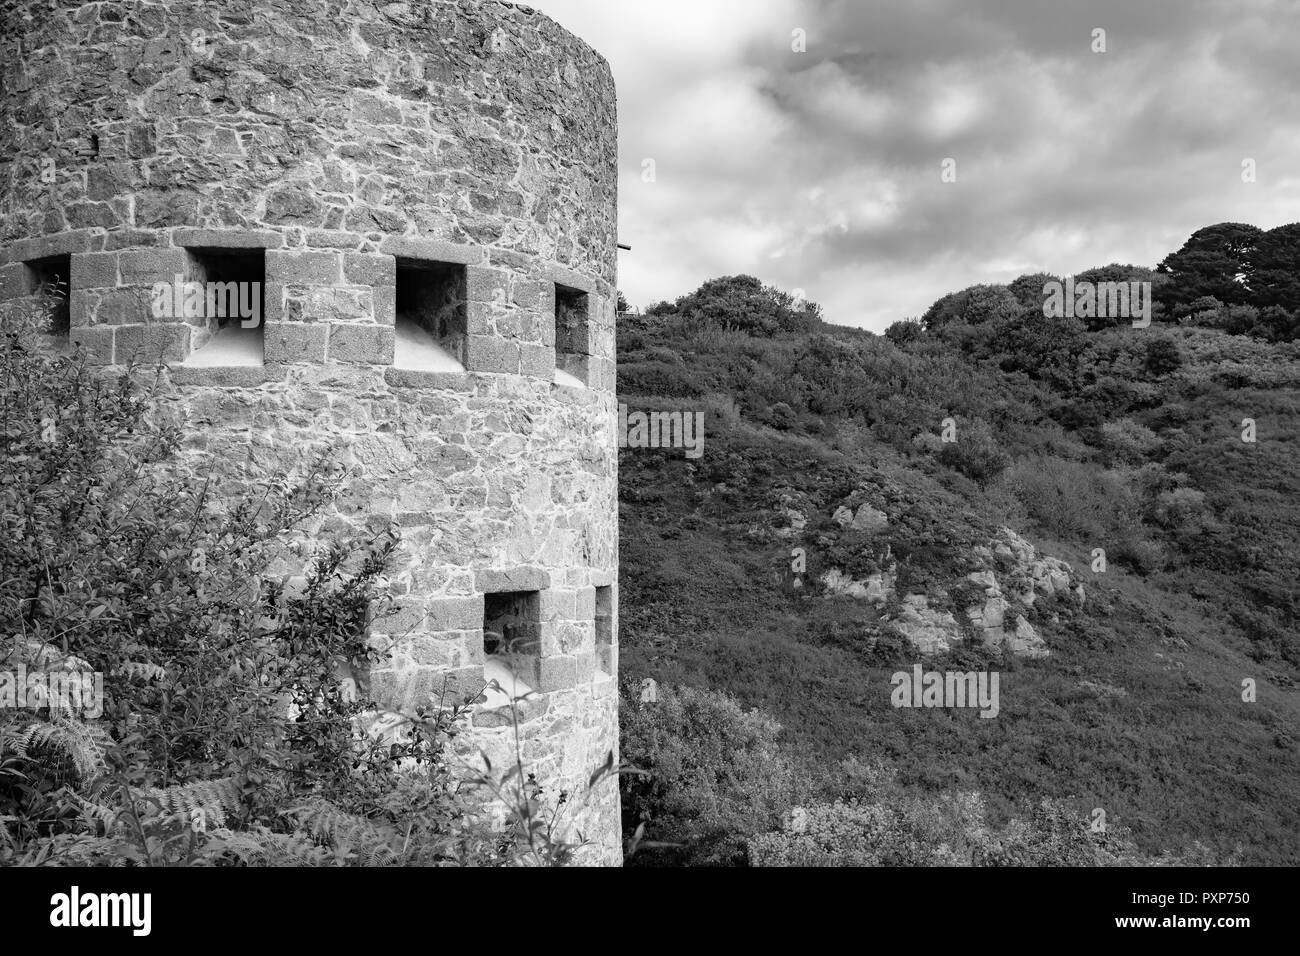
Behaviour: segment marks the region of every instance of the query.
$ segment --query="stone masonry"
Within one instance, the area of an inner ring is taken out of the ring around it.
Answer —
[[[589,775],[617,748],[617,474],[614,328],[616,249],[616,126],[614,85],[607,63],[587,46],[529,7],[486,0],[286,0],[202,2],[191,0],[6,0],[0,4],[0,302],[33,296],[54,277],[67,283],[66,340],[106,367],[163,361],[169,370],[164,402],[186,423],[188,454],[211,464],[216,488],[298,468],[326,449],[349,467],[335,506],[311,531],[319,540],[395,522],[404,538],[393,580],[400,611],[373,624],[372,634],[396,648],[391,664],[366,676],[379,702],[402,710],[480,688],[495,658],[536,693],[519,711],[524,760],[551,794],[570,792],[574,826],[593,843],[586,860],[616,864],[621,858],[617,782],[608,779],[582,802]],[[256,361],[229,365],[195,360],[224,333],[212,319],[161,316],[151,305],[151,287],[234,267],[262,285]],[[457,315],[451,349],[462,368],[399,367],[400,301],[421,295],[418,276],[455,276],[428,310]],[[514,751],[510,708],[480,704],[472,715],[471,745],[501,766]]]

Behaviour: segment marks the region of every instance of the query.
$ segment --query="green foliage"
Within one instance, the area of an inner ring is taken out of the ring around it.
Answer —
[[[1153,300],[1152,307],[1152,321],[1160,322],[1165,313],[1165,306],[1162,300],[1162,291],[1170,278],[1157,270],[1135,265],[1113,263],[1106,266],[1085,270],[1074,277],[1075,283],[1088,282],[1097,285],[1104,283],[1150,283]],[[1097,331],[1109,327],[1129,325],[1130,318],[1114,314],[1101,315],[1096,314],[1083,320],[1089,331]]]
[[[1044,530],[1055,536],[1083,542],[1124,540],[1137,523],[1139,507],[1122,474],[1088,463],[1076,462],[1051,456],[1035,456],[1018,460],[1008,472],[1005,479],[1010,494],[1024,506],[1029,516]]]
[[[655,701],[641,701],[639,686],[625,678],[620,710],[623,759],[638,771],[623,777],[622,796],[626,832],[642,826],[652,842],[644,853],[648,863],[667,859],[679,864],[706,865],[735,862],[742,857],[745,836],[772,825],[788,805],[796,786],[793,774],[778,747],[779,724],[755,710],[747,710],[725,694],[660,684]]]
[[[1018,314],[1022,307],[1020,301],[1006,286],[994,285],[975,285],[958,292],[949,294],[936,301],[921,318],[921,323],[927,331],[933,332],[941,330],[953,331],[960,326],[977,326],[1006,320]]]
[[[1212,329],[1219,329],[1233,335],[1248,335],[1270,342],[1289,342],[1300,338],[1300,314],[1276,305],[1269,305],[1261,310],[1252,305],[1238,305],[1226,306],[1211,297],[1203,297],[1188,305],[1184,323]]]
[[[1161,447],[1161,438],[1149,428],[1129,418],[1124,418],[1117,422],[1106,422],[1101,426],[1100,444],[1113,453],[1115,457],[1124,462],[1141,463]]]
[[[1166,256],[1157,269],[1171,280],[1162,290],[1159,300],[1172,310],[1206,295],[1228,304],[1249,304],[1255,250],[1264,233],[1257,227],[1242,223],[1221,223],[1197,230],[1179,250]]]
[[[1213,865],[1221,863],[1209,849],[1198,844],[1185,854],[1143,855],[1127,829],[1114,824],[1098,826],[1071,801],[1043,798],[1026,818],[1015,818],[1000,826],[993,824],[981,793],[953,791],[931,795],[898,785],[896,773],[880,763],[865,765],[852,756],[830,778],[838,792],[835,800],[793,807],[779,829],[751,838],[747,844],[749,863],[754,866],[1104,866]]]
[[[771,714],[784,728],[776,743],[811,794],[791,798],[805,808],[850,801],[886,808],[947,793],[980,793],[988,827],[1012,860],[1093,859],[1072,842],[1081,810],[1118,807],[1145,859],[1167,848],[1205,843],[1226,860],[1240,838],[1251,862],[1294,861],[1300,824],[1288,797],[1300,783],[1286,726],[1297,716],[1285,693],[1300,661],[1300,526],[1293,509],[1300,476],[1300,344],[1264,337],[1257,307],[1246,336],[1186,323],[1139,329],[1043,321],[1040,275],[1009,291],[1018,308],[972,324],[950,296],[938,330],[872,336],[826,324],[809,336],[765,339],[739,335],[698,348],[694,335],[665,322],[626,355],[631,366],[650,361],[650,348],[671,349],[695,391],[732,396],[728,416],[709,414],[707,455],[695,463],[626,451],[620,456],[621,664],[627,674],[718,691]],[[999,668],[1016,687],[996,721],[961,713],[898,714],[880,691],[915,652],[885,639],[892,607],[827,594],[819,579],[830,568],[858,580],[896,564],[896,594],[923,592],[960,612],[973,547],[986,544],[998,524],[1008,524],[1073,565],[1084,579],[1087,603],[1040,598],[1027,616],[1053,649],[1043,662],[980,657],[986,649],[961,647],[942,666]],[[825,770],[852,748],[886,755],[902,781],[889,800],[846,790]],[[978,420],[993,468],[967,467],[937,437],[949,415],[963,425]],[[840,505],[866,503],[888,513],[889,528],[868,534],[844,530],[829,518]],[[1266,673],[1276,693],[1245,709],[1236,695],[1241,673]],[[1082,793],[1059,840],[1039,804]],[[1097,281],[1144,280],[1139,266],[1109,266],[1079,274]],[[815,415],[824,430],[774,428],[776,403],[788,405],[799,423]],[[1257,445],[1240,441],[1241,418],[1249,414],[1261,424]],[[1110,570],[1095,575],[1088,568],[1094,548],[1105,550]],[[807,552],[806,574],[790,570],[795,548]],[[1250,800],[1224,800],[1245,788]],[[1016,839],[1010,819],[1028,828]]]
[[[896,345],[902,346],[918,340],[923,337],[925,331],[919,320],[909,318],[892,323],[886,330],[884,336]]]
[[[303,585],[291,594],[268,570],[330,497],[332,469],[322,461],[301,474],[221,490],[192,477],[175,455],[177,436],[155,400],[153,377],[132,370],[110,377],[89,368],[80,354],[56,356],[38,347],[35,317],[9,314],[0,330],[0,454],[0,667],[88,669],[103,675],[102,716],[66,715],[53,708],[0,710],[0,865],[523,864],[568,862],[572,850],[555,827],[537,827],[542,804],[519,766],[514,788],[497,787],[512,821],[504,831],[486,827],[451,767],[452,741],[463,725],[460,701],[436,711],[391,716],[384,734],[368,732],[382,715],[346,678],[384,657],[366,641],[367,617],[388,612],[382,579],[398,539],[383,528],[368,540],[327,542],[312,556]]]
[[[1300,223],[1284,224],[1266,232],[1245,223],[1222,223],[1196,231],[1180,250],[1165,257],[1158,270],[1170,279],[1159,291],[1160,301],[1176,316],[1190,315],[1196,324],[1256,336],[1271,341],[1294,341],[1300,332]]]
[[[867,803],[854,799],[794,808],[781,830],[754,838],[748,843],[749,861],[752,866],[942,866],[969,865],[973,856],[983,853],[989,837],[984,831],[984,810],[978,795],[943,796],[932,802],[918,798],[889,804]]]
[[[1046,297],[1045,287],[1049,283],[1060,283],[1064,281],[1062,277],[1044,272],[1021,275],[1009,284],[1008,289],[1017,300],[1022,308],[1042,314]]]
[[[807,332],[820,325],[820,307],[814,303],[797,300],[788,293],[771,286],[764,286],[761,281],[751,276],[740,275],[724,277],[708,281],[693,293],[678,299],[674,305],[659,304],[646,311],[654,315],[671,315],[688,326],[707,324],[728,330],[740,331],[753,335],[768,337],[781,334]]]
[[[991,824],[984,799],[979,792],[950,792],[929,796],[898,788],[892,772],[880,767],[867,793],[852,793],[853,770],[857,762],[851,759],[841,766],[849,773],[850,793],[830,802],[792,808],[779,830],[761,835],[748,841],[749,864],[757,866],[1123,866],[1216,865],[1224,862],[1199,843],[1180,856],[1168,853],[1155,857],[1141,853],[1127,828],[1113,824],[1094,827],[1090,818],[1066,800],[1042,799],[1026,819],[1014,818],[1002,827]]]
[[[1300,312],[1300,223],[1291,223],[1276,227],[1264,233],[1255,244],[1252,260],[1253,267],[1249,280],[1252,293],[1252,303],[1262,309],[1273,306],[1291,313]]]
[[[1147,346],[1145,362],[1145,370],[1156,377],[1165,375],[1177,370],[1182,364],[1181,353],[1175,340],[1167,336],[1161,336],[1151,339]]]
[[[958,441],[940,444],[938,458],[942,463],[980,484],[992,481],[1006,469],[1011,460],[1002,448],[987,423],[979,419],[959,424]]]

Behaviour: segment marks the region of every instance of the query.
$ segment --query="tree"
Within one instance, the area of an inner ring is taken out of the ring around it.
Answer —
[[[908,318],[893,323],[886,329],[883,335],[896,345],[901,346],[919,339],[924,336],[924,329],[916,318]]]
[[[709,279],[694,292],[677,300],[671,311],[695,324],[706,324],[766,337],[784,333],[812,332],[821,322],[819,305],[805,300],[797,300],[790,294],[771,286],[766,286],[757,278],[745,275]]]
[[[980,356],[992,358],[1004,372],[1024,372],[1032,378],[1045,380],[1057,388],[1068,388],[1078,356],[1086,344],[1084,320],[1067,316],[1048,316],[1026,309],[1004,317],[991,326],[981,340]]]
[[[1256,248],[1264,234],[1257,226],[1241,223],[1220,223],[1195,231],[1179,250],[1166,256],[1156,269],[1171,280],[1160,290],[1159,300],[1169,311],[1174,311],[1200,297],[1210,295],[1229,305],[1252,303]]]
[[[1086,282],[1096,285],[1104,283],[1118,283],[1130,286],[1134,283],[1149,283],[1153,318],[1159,318],[1166,310],[1160,298],[1164,286],[1170,281],[1168,276],[1147,267],[1128,264],[1111,263],[1105,266],[1084,270],[1074,276],[1075,285]],[[1097,331],[1104,328],[1128,324],[1131,316],[1098,314],[1103,310],[1096,309],[1093,316],[1082,319],[1090,331]]]
[[[957,292],[948,294],[935,302],[920,319],[926,331],[935,331],[951,326],[963,324],[977,326],[1011,316],[1019,312],[1022,307],[1020,302],[1005,285],[975,285]]]
[[[1042,311],[1045,296],[1044,287],[1048,282],[1060,282],[1064,280],[1059,276],[1043,272],[1021,275],[1007,287],[1024,308]]]
[[[1300,223],[1293,223],[1274,228],[1261,236],[1254,251],[1253,290],[1253,304],[1262,309],[1273,305],[1289,312],[1300,312]]]
[[[1145,367],[1148,372],[1157,376],[1162,376],[1180,368],[1183,362],[1181,354],[1176,342],[1170,338],[1163,336],[1153,339],[1148,343],[1145,358]]]
[[[1295,341],[1300,339],[1300,308],[1290,311],[1280,306],[1270,305],[1260,311],[1258,321],[1252,328],[1252,333],[1268,341]]]

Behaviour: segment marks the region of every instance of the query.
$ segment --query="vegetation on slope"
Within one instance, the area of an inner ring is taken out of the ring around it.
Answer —
[[[1297,673],[1300,662],[1300,528],[1294,504],[1300,481],[1300,349],[1293,320],[1300,307],[1270,265],[1290,254],[1270,246],[1258,293],[1240,276],[1242,257],[1196,255],[1232,228],[1210,226],[1156,270],[1113,264],[1075,278],[1154,282],[1157,320],[1144,330],[1128,322],[1044,317],[1041,274],[945,296],[919,321],[899,322],[882,337],[813,321],[818,312],[744,276],[713,281],[688,297],[619,319],[619,399],[635,409],[682,408],[706,412],[704,456],[694,461],[670,450],[626,449],[621,454],[621,665],[626,679],[624,759],[682,783],[625,782],[626,822],[678,847],[638,853],[647,862],[753,862],[800,859],[764,850],[763,833],[788,832],[798,808],[831,806],[846,798],[844,760],[883,761],[901,789],[889,805],[923,805],[940,817],[978,792],[980,810],[965,823],[965,863],[1026,858],[994,852],[976,831],[1068,822],[1094,862],[1134,862],[1135,854],[1190,853],[1189,860],[1293,863],[1300,855]],[[883,620],[908,591],[943,596],[967,569],[966,557],[1001,525],[1015,528],[1086,576],[1086,604],[1052,599],[1034,619],[1052,654],[1029,662],[969,640],[926,668],[1001,672],[1002,711],[991,721],[968,709],[898,710],[891,707],[889,676],[921,659]],[[682,722],[636,696],[645,677],[739,711],[770,732],[750,766],[780,768],[780,780],[716,765],[743,744],[683,757]],[[832,567],[858,578],[880,570],[897,561],[898,592],[885,607],[825,593],[820,576]],[[882,509],[890,523],[872,533],[843,528],[830,517],[845,502]],[[1097,808],[1135,841],[1127,850],[1105,849],[1093,827]],[[844,860],[890,860],[878,843],[843,852]],[[1237,303],[1207,302],[1203,290],[1240,287]],[[806,551],[806,573],[791,571],[795,548]],[[948,417],[957,423],[957,443],[939,437]],[[1258,699],[1242,700],[1247,678]],[[1257,441],[1242,440],[1252,418]]]

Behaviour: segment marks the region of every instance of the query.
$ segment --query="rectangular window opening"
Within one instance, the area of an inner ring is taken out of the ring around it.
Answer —
[[[614,656],[613,622],[613,586],[598,586],[595,590],[595,643],[596,665],[605,675],[613,675],[615,667]]]
[[[496,679],[509,696],[519,697],[530,692],[539,682],[539,665],[541,645],[541,593],[536,591],[485,593],[483,626],[486,680]]]
[[[25,262],[29,294],[40,300],[41,307],[47,311],[50,321],[48,333],[57,336],[68,336],[70,332],[70,314],[69,301],[71,262],[71,255],[61,255]]]
[[[467,271],[465,265],[401,258],[396,263],[395,367],[463,372],[468,324],[468,290]]]
[[[589,359],[589,294],[580,290],[555,284],[555,321],[556,383],[574,386],[585,386],[587,366]]]
[[[179,292],[184,318],[200,330],[195,339],[197,346],[185,364],[199,366],[248,366],[264,364],[265,256],[263,249],[189,248],[184,286]]]

